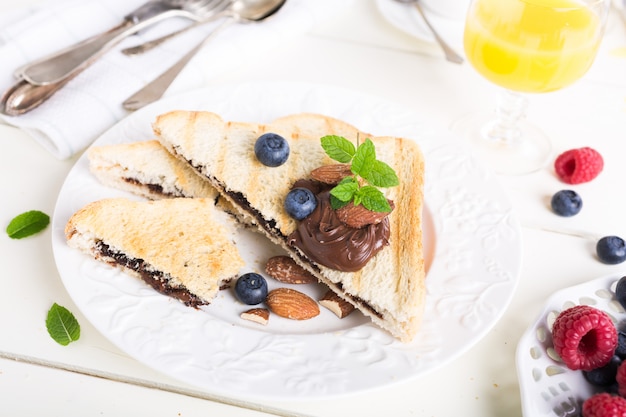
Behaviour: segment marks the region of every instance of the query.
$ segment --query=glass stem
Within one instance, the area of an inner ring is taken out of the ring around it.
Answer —
[[[498,142],[506,146],[510,146],[521,139],[521,131],[517,123],[525,118],[528,105],[527,97],[522,94],[508,90],[501,90],[497,100],[496,117],[482,128],[481,133],[484,138],[493,142]]]

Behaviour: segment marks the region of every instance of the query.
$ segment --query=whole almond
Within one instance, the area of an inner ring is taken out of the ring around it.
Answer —
[[[391,213],[389,212],[377,212],[369,210],[362,205],[355,206],[351,201],[350,203],[336,210],[337,216],[340,221],[350,227],[357,228],[362,228],[371,224],[378,224]],[[393,211],[394,205],[393,201],[388,200]]]
[[[265,272],[271,277],[280,282],[291,284],[301,284],[314,283],[318,282],[316,277],[299,265],[291,258],[288,256],[281,255],[270,258],[265,265]]]
[[[334,185],[338,184],[341,180],[347,176],[352,175],[351,169],[349,164],[335,164],[331,165],[322,166],[313,170],[310,174],[311,178],[320,182],[327,184]]]
[[[266,299],[266,303],[271,311],[278,316],[295,320],[306,320],[319,315],[320,311],[319,306],[316,301],[305,294],[289,288],[278,288],[269,292]]]

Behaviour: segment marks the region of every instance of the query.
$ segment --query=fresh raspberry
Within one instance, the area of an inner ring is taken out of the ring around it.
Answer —
[[[582,417],[626,417],[626,399],[606,393],[600,393],[592,396],[583,402],[582,413]]]
[[[555,161],[554,166],[557,176],[564,182],[570,184],[578,184],[591,181],[602,171],[604,164],[602,156],[595,150],[589,147],[581,147],[583,148],[572,149],[564,152],[557,157]]]
[[[566,309],[559,314],[554,323],[552,333],[554,347],[556,352],[561,358],[567,367],[573,370],[583,370],[588,371],[605,365],[611,360],[617,345],[617,330],[611,319],[606,313],[591,306],[581,305]]]

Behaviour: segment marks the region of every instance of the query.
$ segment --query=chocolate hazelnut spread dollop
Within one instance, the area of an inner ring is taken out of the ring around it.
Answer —
[[[344,272],[354,272],[362,269],[365,264],[382,249],[389,244],[390,227],[388,217],[378,224],[368,225],[359,229],[348,227],[340,221],[330,203],[330,195],[329,190],[323,190],[317,194],[318,204],[313,213],[299,223],[298,228],[288,237],[288,243],[298,248],[311,260],[321,265]]]

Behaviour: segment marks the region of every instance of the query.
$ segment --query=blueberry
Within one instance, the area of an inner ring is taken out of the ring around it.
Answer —
[[[568,217],[578,214],[582,207],[582,199],[575,191],[571,190],[561,190],[554,194],[551,200],[551,205],[552,209],[556,214],[561,216]]]
[[[617,370],[622,361],[618,356],[613,356],[608,364],[590,371],[583,371],[583,375],[586,380],[591,384],[597,386],[604,386],[602,387],[610,386],[616,382],[616,378]]]
[[[618,264],[626,260],[626,244],[623,239],[617,236],[605,236],[598,241],[596,245],[596,250],[598,258],[604,263],[609,264]]]
[[[284,202],[284,208],[290,216],[297,220],[302,220],[311,214],[317,206],[317,200],[314,194],[309,190],[305,188],[293,188],[287,195]]]
[[[258,138],[253,149],[258,160],[263,164],[270,167],[277,167],[285,163],[289,156],[290,150],[288,142],[280,135],[273,133],[265,133]]]
[[[264,301],[268,293],[268,288],[267,283],[264,277],[256,273],[246,273],[237,280],[235,287],[235,293],[240,301],[248,305],[254,305],[259,304]]]
[[[615,355],[621,358],[622,359],[626,358],[626,334],[623,330],[618,330],[618,343],[616,347],[615,354]]]
[[[617,300],[622,306],[622,307],[626,309],[626,275],[618,280],[615,291],[615,296]],[[626,350],[625,348],[625,352],[626,354]]]

